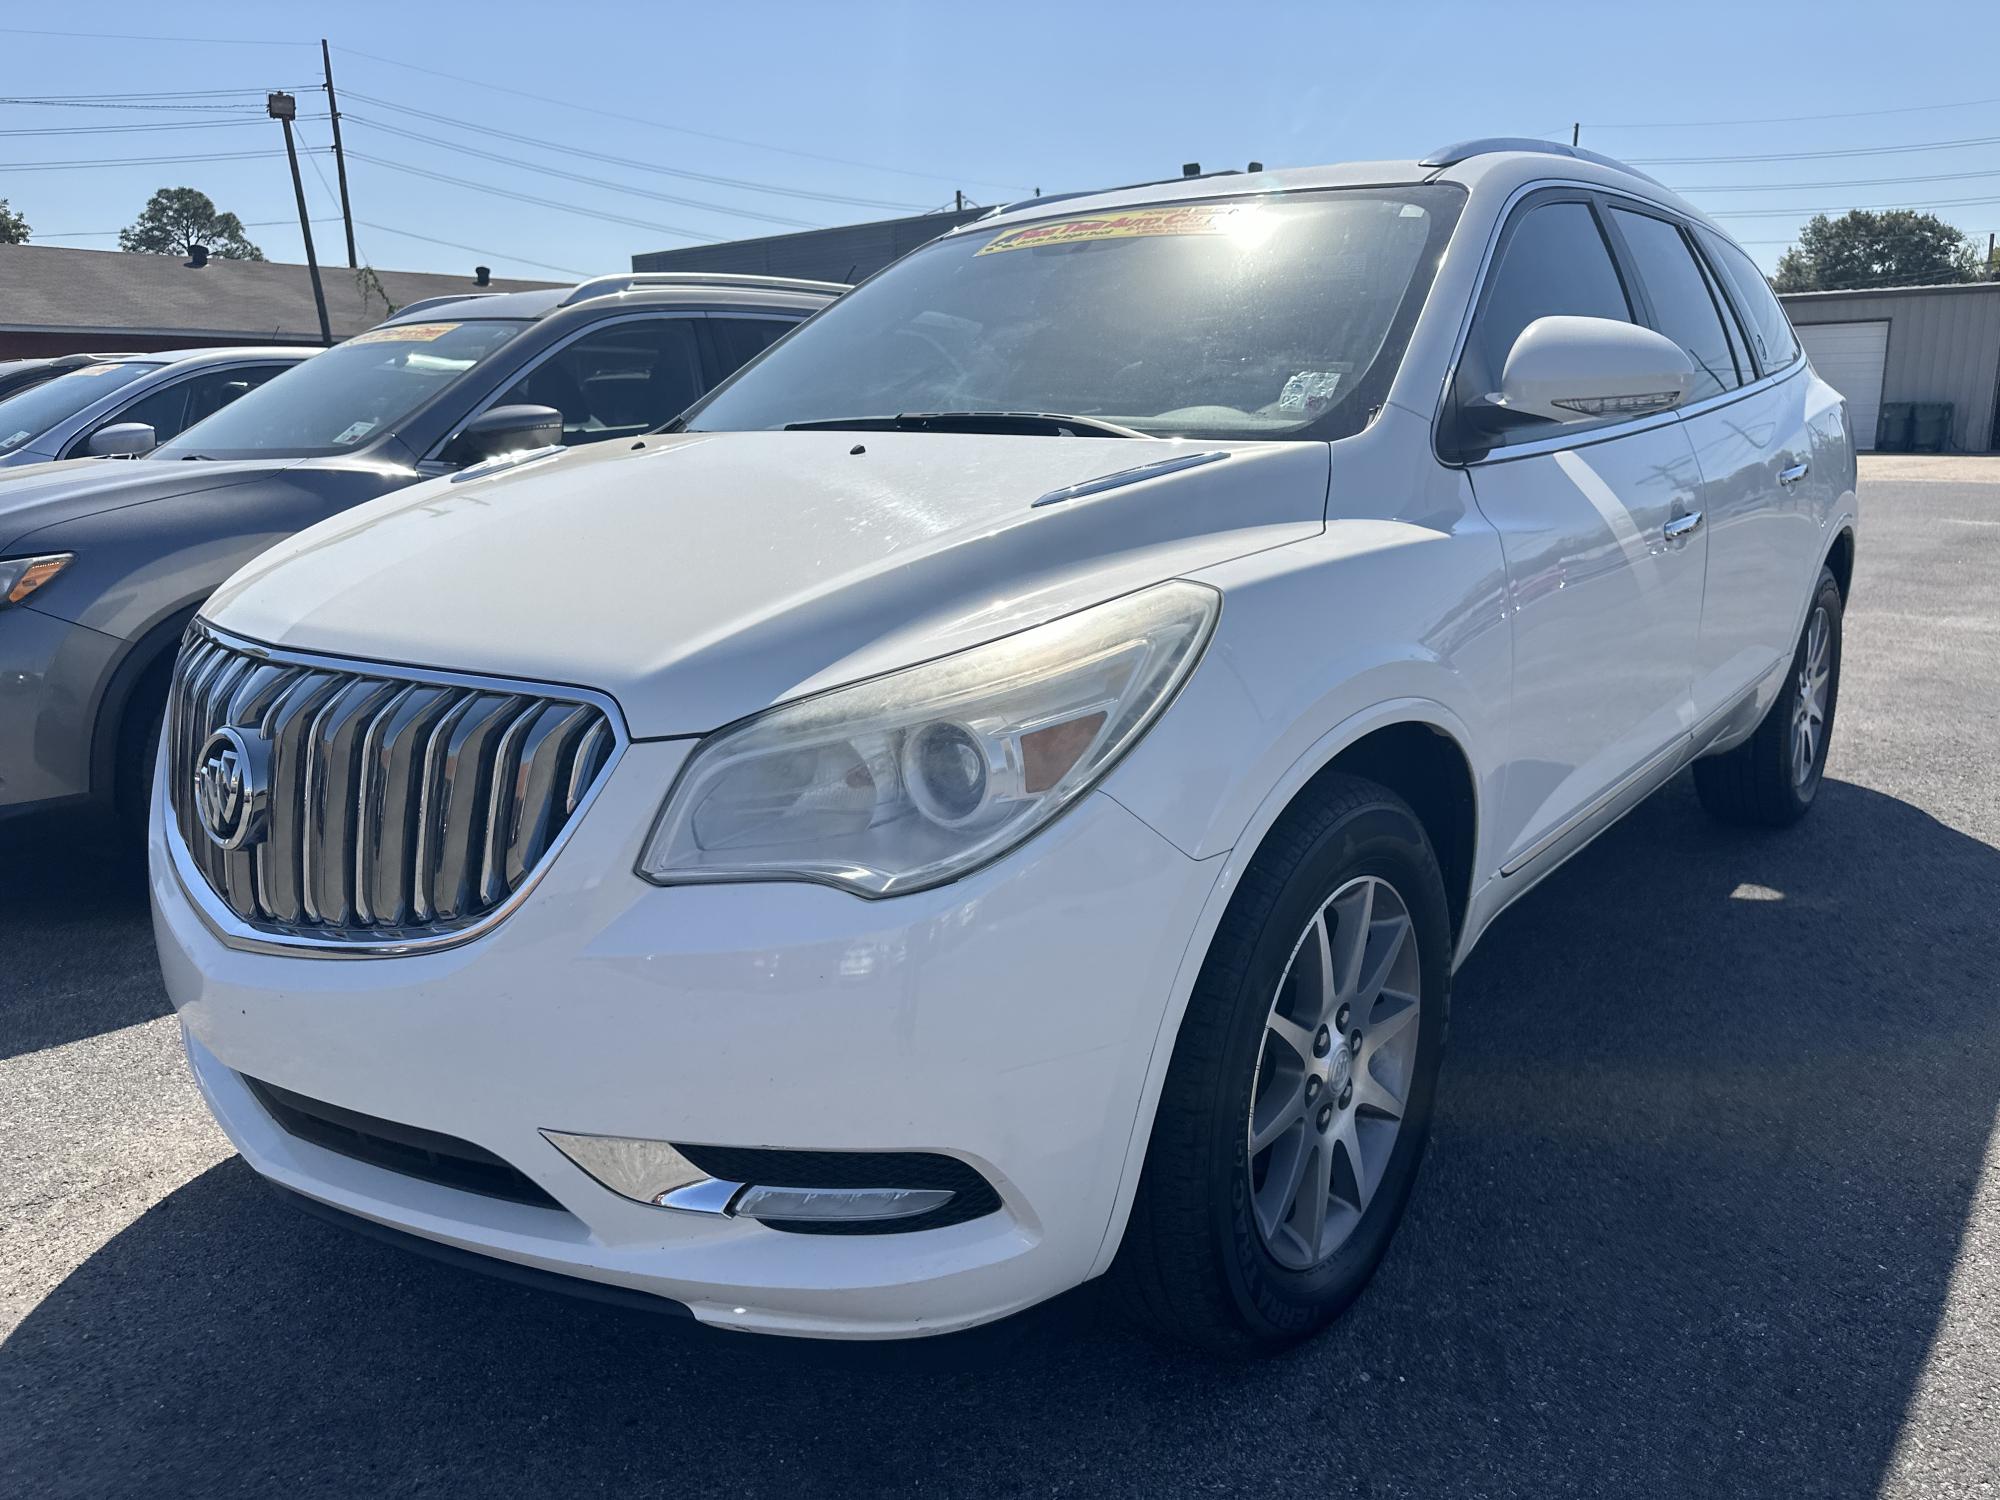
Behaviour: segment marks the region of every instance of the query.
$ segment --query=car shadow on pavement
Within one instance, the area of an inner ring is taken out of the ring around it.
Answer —
[[[912,1491],[991,1494],[1297,1491],[1384,1494],[1856,1494],[1878,1487],[1938,1324],[2000,1098],[2000,852],[1884,795],[1830,781],[1811,820],[1787,834],[1731,832],[1702,819],[1684,777],[1578,858],[1497,927],[1461,976],[1441,1112],[1408,1220],[1371,1289],[1332,1331],[1263,1364],[1226,1366],[1165,1351],[1129,1333],[1088,1290],[1021,1339],[1009,1358],[957,1367],[794,1360],[789,1344],[688,1342],[671,1321],[570,1302],[441,1268],[299,1215],[232,1159],[172,1194],[88,1259],[0,1346],[0,1488],[23,1495],[157,1491],[567,1493],[663,1488],[682,1494]]]
[[[88,814],[44,813],[0,823],[0,1060],[91,1037],[166,1015],[172,1009],[163,988],[149,921],[144,856],[130,834]]]

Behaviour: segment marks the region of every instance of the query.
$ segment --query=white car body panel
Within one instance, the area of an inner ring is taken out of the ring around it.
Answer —
[[[1298,541],[1324,528],[1327,444],[1209,444],[880,432],[696,434],[580,449],[474,479],[440,479],[343,513],[284,542],[218,589],[207,616],[256,641],[309,640],[326,653],[409,663],[418,639],[427,665],[588,685],[617,699],[636,738],[705,733],[776,702],[948,653],[1213,562]],[[1041,508],[1034,502],[1049,492],[1143,464],[1222,450],[1226,460]],[[351,567],[357,546],[377,560],[364,572]]]
[[[216,1116],[258,1171],[349,1212],[482,1253],[674,1298],[717,1326],[854,1339],[938,1332],[1000,1317],[1106,1270],[1117,1251],[1183,1014],[1213,934],[1262,839],[1314,776],[1374,732],[1418,725],[1458,747],[1472,784],[1455,956],[1461,962],[1496,915],[1695,756],[1747,736],[1778,689],[1823,560],[1857,516],[1844,408],[1805,367],[1679,412],[1598,428],[1461,465],[1440,459],[1434,433],[1480,283],[1509,205],[1551,183],[1637,193],[1699,221],[1674,195],[1595,164],[1510,151],[1450,167],[1468,200],[1385,402],[1361,432],[1334,442],[1213,443],[860,431],[697,433],[584,450],[409,489],[302,533],[230,580],[204,613],[231,634],[310,652],[591,688],[615,700],[632,740],[541,881],[503,922],[461,947],[393,959],[316,960],[231,946],[183,890],[156,794],[153,893],[166,980]],[[693,739],[769,705],[909,666],[1174,577],[1217,588],[1224,605],[1202,662],[1141,743],[1066,814],[1010,853],[951,884],[879,902],[804,883],[652,887],[632,869]],[[1004,1203],[987,1218],[907,1236],[811,1238],[654,1209],[604,1190],[540,1138],[539,1129],[747,1146],[942,1152],[980,1167]],[[349,1161],[285,1135],[246,1092],[236,1073],[486,1146],[558,1198],[572,1222]],[[1015,210],[956,233],[1127,204],[1423,179],[1410,162],[1175,183]],[[1040,508],[1038,497],[1139,464],[1210,450],[1226,459]],[[1780,493],[1777,456],[1810,446],[1810,478]],[[1661,527],[1694,511],[1708,524],[1673,544]]]
[[[1619,785],[1690,734],[1691,666],[1700,624],[1707,537],[1702,529],[1677,544],[1664,537],[1667,522],[1701,509],[1701,483],[1691,447],[1679,423],[1669,420],[1599,442],[1474,465],[1470,481],[1480,509],[1498,530],[1507,563],[1513,643],[1513,698],[1500,753],[1504,761],[1502,793],[1488,813],[1505,869],[1522,861],[1608,788]]]

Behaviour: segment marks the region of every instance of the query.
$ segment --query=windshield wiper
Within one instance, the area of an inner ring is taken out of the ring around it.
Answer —
[[[1036,411],[966,410],[958,411],[918,412],[822,419],[787,424],[784,430],[801,431],[826,430],[869,430],[998,433],[1068,436],[1084,435],[1135,438],[1148,436],[1142,432],[1095,418]]]

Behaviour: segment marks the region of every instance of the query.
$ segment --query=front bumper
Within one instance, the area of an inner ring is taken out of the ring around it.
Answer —
[[[91,747],[97,703],[123,646],[116,638],[21,605],[0,611],[0,816],[36,806],[84,797],[91,791]]]
[[[183,892],[166,853],[157,794],[152,835],[156,926],[167,985],[185,1028],[193,1071],[221,1125],[253,1167],[286,1187],[365,1218],[470,1251],[672,1299],[713,1326],[852,1339],[940,1333],[994,1319],[1068,1289],[1100,1268],[1169,996],[1221,861],[1192,862],[1110,798],[1095,794],[1007,859],[952,885],[878,903],[802,883],[654,888],[630,873],[645,831],[688,746],[683,741],[633,744],[530,898],[489,935],[447,951],[373,960],[284,956],[226,947]],[[907,1233],[830,1236],[784,1233],[749,1220],[656,1209],[605,1189],[542,1138],[542,1129],[716,1146],[939,1153],[970,1163],[996,1188],[1002,1207],[975,1220]],[[456,1137],[500,1156],[561,1205],[553,1209],[482,1196],[350,1158],[290,1134],[255,1100],[240,1074],[366,1115]]]

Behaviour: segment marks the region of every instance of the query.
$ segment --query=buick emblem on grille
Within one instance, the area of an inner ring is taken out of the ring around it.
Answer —
[[[260,737],[251,738],[235,727],[223,726],[211,734],[200,750],[192,779],[196,817],[211,840],[223,850],[238,850],[263,836],[268,805],[268,744]]]

